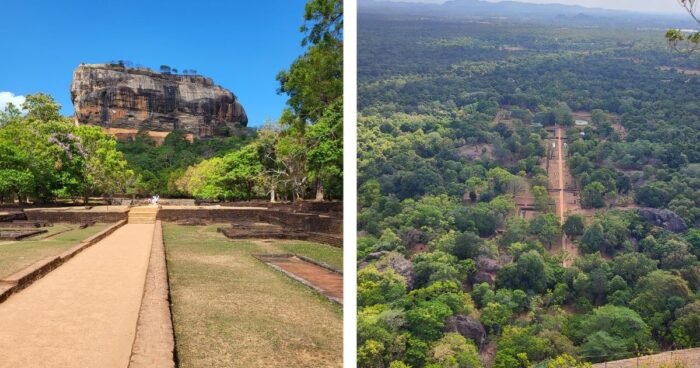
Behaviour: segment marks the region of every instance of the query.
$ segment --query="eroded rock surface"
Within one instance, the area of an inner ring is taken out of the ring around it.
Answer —
[[[181,75],[163,74],[140,68],[127,68],[123,66],[110,64],[82,64],[74,70],[71,86],[71,96],[75,109],[75,118],[79,123],[101,126],[107,128],[118,128],[157,131],[183,130],[199,137],[207,137],[230,134],[237,127],[246,126],[248,121],[245,111],[235,95],[231,92],[213,83],[212,79],[195,75]]]

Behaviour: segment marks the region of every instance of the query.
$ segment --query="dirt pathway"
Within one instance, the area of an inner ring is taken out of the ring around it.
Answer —
[[[566,165],[566,133],[563,127],[555,126],[554,137],[549,138],[553,149],[551,158],[546,166],[549,178],[550,196],[555,204],[556,214],[563,225],[568,213],[580,213],[580,208],[576,198],[570,188],[573,179],[570,174]],[[560,249],[564,256],[562,263],[564,267],[570,267],[573,261],[578,255],[578,249],[571,246],[565,234],[562,234],[560,242],[556,243],[552,250],[557,251]]]
[[[683,367],[700,367],[700,348],[692,348],[694,349],[679,350],[662,353],[659,354],[609,362],[605,363],[594,364],[592,368],[626,368],[649,367],[661,367],[662,365],[670,367],[676,367],[672,364],[680,363],[684,363]]]
[[[150,224],[127,224],[100,242],[91,247],[0,305],[0,367],[115,367],[124,368],[128,366],[144,286],[154,225]]]
[[[558,171],[559,205],[559,213],[560,223],[563,224],[565,220],[566,207],[565,194],[565,181],[563,145],[564,143],[562,126],[557,126],[556,131],[556,142],[558,155],[557,160]],[[565,256],[563,263],[563,267],[569,267],[571,262],[569,255],[570,253],[567,244],[567,238],[565,234],[562,234],[562,250]]]

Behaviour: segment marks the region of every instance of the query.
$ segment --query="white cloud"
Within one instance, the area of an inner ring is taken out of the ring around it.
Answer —
[[[0,110],[3,111],[5,110],[8,103],[12,103],[14,105],[19,108],[25,101],[25,97],[20,95],[15,95],[10,92],[0,92]]]

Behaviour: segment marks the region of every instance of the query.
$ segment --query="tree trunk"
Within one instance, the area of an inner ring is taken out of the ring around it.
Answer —
[[[273,185],[271,185],[270,192],[270,201],[271,203],[275,203],[276,201],[276,195],[275,186]]]
[[[318,180],[317,178],[316,189],[316,201],[323,201],[324,199],[324,192],[323,181],[319,178]]]

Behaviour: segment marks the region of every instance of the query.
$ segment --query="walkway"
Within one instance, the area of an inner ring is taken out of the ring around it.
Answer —
[[[154,224],[127,224],[22,291],[12,296],[0,305],[0,367],[113,367],[126,368],[129,363],[142,296],[154,228]]]

